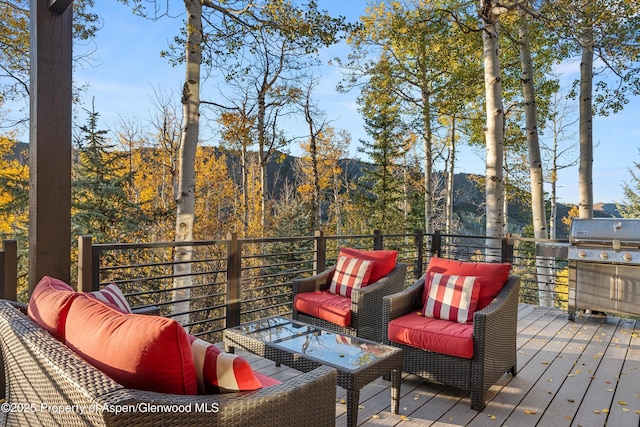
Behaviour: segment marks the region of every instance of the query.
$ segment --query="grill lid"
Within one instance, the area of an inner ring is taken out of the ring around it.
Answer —
[[[573,219],[569,239],[572,244],[584,243],[591,243],[608,244],[614,241],[630,244],[640,244],[640,218],[596,218],[592,219]]]

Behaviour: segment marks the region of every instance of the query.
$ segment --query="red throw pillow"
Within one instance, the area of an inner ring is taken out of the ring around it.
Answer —
[[[371,261],[345,256],[339,256],[335,271],[333,275],[329,289],[330,293],[343,296],[350,297],[353,289],[358,289],[363,286],[368,280],[372,271],[373,264]]]
[[[477,305],[480,288],[476,277],[470,276],[445,275],[432,272],[427,276],[429,292],[423,308],[423,314],[427,317],[431,317],[446,320],[455,321],[459,323],[466,323],[472,321],[474,312]]]
[[[262,383],[258,380],[253,370],[247,361],[241,357],[234,354],[225,353],[215,346],[205,341],[193,336],[189,336],[190,341],[193,354],[198,384],[198,394],[226,393],[255,390],[263,387]]]
[[[64,341],[66,320],[71,304],[78,294],[67,284],[60,280],[45,275],[36,286],[33,291],[28,302],[27,313],[29,318],[46,330],[53,336],[60,341]]]
[[[66,344],[89,363],[125,387],[128,388],[174,394],[195,395],[198,389],[194,362],[188,335],[180,324],[174,320],[157,316],[125,314],[100,301],[80,293],[72,303],[67,317],[66,332]]]
[[[94,298],[103,302],[124,313],[131,313],[132,311],[125,297],[118,287],[115,283],[111,283],[102,289],[98,291],[90,292],[84,294],[88,296]]]
[[[511,267],[511,264],[503,263],[465,262],[435,257],[431,257],[426,273],[434,272],[452,275],[469,276],[473,276],[477,277],[480,283],[480,291],[476,310],[480,310],[487,306],[497,295],[507,281]],[[426,300],[428,290],[426,285],[422,300],[423,305]]]
[[[379,250],[369,251],[352,248],[342,248],[340,251],[339,256],[348,256],[373,261],[373,268],[370,276],[367,282],[364,283],[365,285],[376,282],[389,273],[395,268],[397,257],[397,251],[393,250]]]

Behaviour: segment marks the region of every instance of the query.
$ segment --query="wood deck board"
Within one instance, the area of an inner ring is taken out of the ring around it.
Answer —
[[[403,374],[399,415],[390,413],[390,383],[380,378],[361,390],[359,417],[359,426],[443,427],[550,426],[557,427],[590,427],[594,426],[635,427],[640,425],[640,321],[609,316],[586,314],[577,314],[575,322],[567,321],[567,312],[520,303],[518,317],[518,374],[514,377],[505,374],[491,389],[488,404],[483,412],[471,410],[469,394],[458,389],[428,382],[414,375]],[[298,372],[284,366],[277,367],[271,362],[260,364],[259,371],[280,380],[286,380]],[[338,386],[336,404],[336,426],[346,426],[346,405],[340,402],[346,393]],[[238,353],[252,358],[247,352]]]

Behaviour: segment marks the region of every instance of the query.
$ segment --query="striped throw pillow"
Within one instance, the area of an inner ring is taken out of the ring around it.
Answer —
[[[459,322],[460,323],[467,323],[477,305],[480,288],[476,277],[470,276],[444,275],[444,274],[431,272],[425,286],[429,286],[427,298],[423,309],[423,313],[426,317],[430,317]]]
[[[329,292],[335,294],[343,296],[350,297],[353,289],[358,289],[363,286],[363,283],[367,283],[373,267],[372,261],[351,257],[343,256],[339,256],[334,274],[330,285]]]
[[[224,352],[215,346],[203,340],[190,335],[189,337],[191,344],[195,365],[199,394],[213,394],[255,390],[263,387],[263,385],[256,376],[253,370],[247,361],[241,357],[236,355]]]
[[[99,291],[91,292],[86,293],[87,296],[91,297],[107,304],[111,306],[119,311],[123,313],[133,313],[125,297],[118,287],[115,283],[111,283]]]

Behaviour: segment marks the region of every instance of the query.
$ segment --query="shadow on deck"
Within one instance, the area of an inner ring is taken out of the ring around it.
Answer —
[[[470,398],[464,391],[427,382],[413,375],[403,374],[399,416],[390,412],[390,383],[380,378],[363,388],[360,394],[359,425],[368,426],[515,426],[613,426],[617,427],[638,426],[640,418],[640,324],[634,319],[591,314],[578,314],[574,322],[568,322],[566,311],[523,304],[519,306],[518,334],[518,375],[514,377],[506,375],[491,388],[488,403],[483,413],[470,409]],[[277,367],[271,362],[265,360],[259,371],[281,380],[299,373],[284,366]],[[338,387],[336,407],[336,426],[346,426],[345,391]],[[250,360],[251,354],[241,352]]]

